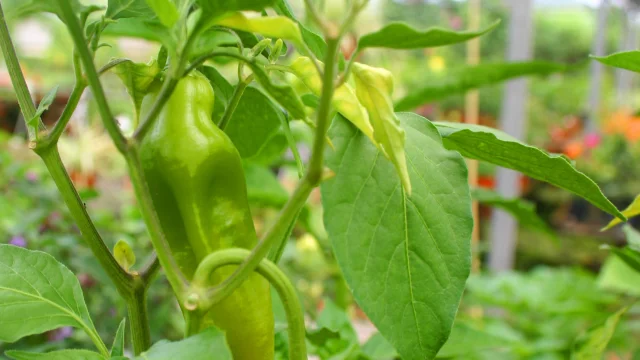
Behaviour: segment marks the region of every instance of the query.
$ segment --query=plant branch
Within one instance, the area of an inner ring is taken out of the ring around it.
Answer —
[[[86,86],[86,83],[81,79],[77,80],[71,93],[68,101],[60,117],[46,139],[42,142],[42,147],[55,146],[63,133],[74,112],[77,107]]]
[[[140,127],[134,132],[133,138],[139,143],[144,137],[158,117],[159,114],[164,106],[171,96],[178,83],[179,79],[172,76],[168,75],[164,82],[162,87],[151,109],[142,121]]]
[[[129,320],[131,331],[131,335],[134,352],[136,356],[145,351],[151,346],[151,340],[147,304],[147,287],[145,284],[141,284],[136,292],[134,292],[133,296],[127,298],[127,307]]]
[[[218,124],[219,128],[224,131],[237,107],[247,86],[253,81],[253,73],[246,78],[240,80],[235,89],[229,104],[226,109],[221,119]]]
[[[305,333],[304,315],[296,292],[293,286],[285,274],[280,270],[276,264],[266,259],[262,259],[254,270],[262,275],[277,291],[284,306],[287,318],[289,341],[289,360],[307,360]],[[224,266],[241,264],[245,259],[251,255],[251,251],[236,248],[217,251],[205,257],[199,265],[194,275],[193,286],[196,290],[205,288],[210,285],[208,282],[212,273],[217,269]],[[202,304],[204,308],[198,307],[197,312],[206,311],[207,303],[205,298]]]
[[[150,260],[140,273],[140,275],[144,282],[147,287],[150,283],[161,268],[158,258],[155,252],[154,252]]]

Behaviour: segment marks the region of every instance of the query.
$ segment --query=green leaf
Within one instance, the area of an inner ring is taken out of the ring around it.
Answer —
[[[155,13],[146,0],[108,0],[107,10],[105,16],[114,20],[125,18],[137,18],[135,17],[150,19],[155,17]]]
[[[146,18],[136,17],[130,18],[122,18],[115,22],[109,23],[102,33],[104,36],[127,37],[131,37],[144,39],[161,43],[169,50],[169,53],[175,53],[175,41],[170,31],[156,19],[150,20]]]
[[[628,245],[629,248],[637,252],[640,252],[640,233],[631,226],[626,224],[623,228],[624,234],[625,234]]]
[[[233,360],[232,356],[225,339],[224,334],[219,330],[215,328],[208,328],[198,334],[177,342],[160,341],[152,346],[149,350],[134,358],[134,360],[175,360],[179,359],[200,360],[211,360],[213,353],[216,360]]]
[[[604,263],[598,275],[598,283],[599,287],[605,290],[626,293],[636,297],[640,296],[640,272],[631,267],[618,256],[611,254]]]
[[[482,30],[476,31],[466,31],[458,32],[436,27],[431,28],[423,31],[417,30],[404,23],[392,23],[375,32],[364,35],[360,38],[358,45],[358,49],[371,48],[414,49],[436,47],[454,44],[462,42],[478,37],[491,31],[497,27],[500,22],[499,20]]]
[[[38,106],[36,112],[32,118],[27,122],[28,127],[34,129],[38,129],[38,121],[42,114],[48,109],[55,99],[58,90],[58,86],[56,86],[46,94],[41,101]]]
[[[248,64],[252,71],[257,81],[269,96],[271,97],[287,111],[293,120],[300,120],[306,118],[305,107],[297,93],[289,84],[283,83],[277,83],[272,80],[265,71],[263,67],[255,62],[249,62]]]
[[[276,0],[275,12],[297,22],[304,42],[308,46],[310,51],[319,59],[324,59],[327,46],[322,36],[318,35],[307,28],[295,17],[291,8],[287,1],[287,0]]]
[[[318,329],[307,332],[307,338],[311,346],[309,351],[323,359],[357,359],[361,351],[357,334],[354,329],[348,316],[343,309],[339,308],[334,302],[327,298],[324,299],[324,308],[316,320]]]
[[[373,128],[373,135],[375,142],[382,152],[393,164],[407,194],[411,195],[412,187],[407,167],[404,144],[405,144],[405,131],[400,127],[400,122],[394,112],[391,97],[393,90],[393,78],[391,73],[385,69],[372,67],[354,62],[352,71],[354,78],[357,98],[367,111],[369,120]]]
[[[112,347],[111,346],[110,355],[111,357],[124,356],[125,340],[126,323],[126,319],[123,319],[120,323],[117,330]]]
[[[227,12],[236,11],[260,11],[269,6],[274,4],[275,0],[196,0],[196,3],[200,5],[207,14],[221,15]]]
[[[6,1],[6,0],[2,2],[3,9],[7,18],[19,18],[28,16],[35,13],[44,12],[52,13],[56,15],[62,20],[61,11],[57,2],[50,0],[20,0]],[[79,0],[69,0],[74,13],[78,14],[87,9],[87,7],[81,4]]]
[[[252,87],[247,87],[244,92],[225,130],[225,132],[233,142],[240,154],[244,158],[248,158],[257,154],[267,141],[280,127],[281,121],[284,116],[278,107],[273,104],[270,99],[259,90]]]
[[[397,352],[393,347],[380,333],[376,333],[363,345],[362,349],[364,354],[370,358],[376,360],[386,360],[397,359],[399,356]]]
[[[625,208],[621,213],[628,219],[640,215],[640,195],[638,195],[627,208]],[[618,218],[613,218],[601,231],[607,230],[623,222],[623,221]]]
[[[435,123],[443,138],[443,143],[448,149],[458,151],[465,157],[484,161],[521,172],[531,177],[551,184],[567,190],[587,200],[605,212],[624,219],[624,215],[606,198],[595,182],[581,172],[577,170],[567,158],[561,155],[549,154],[535,147],[527,145],[501,131],[484,126],[445,122]]]
[[[214,102],[214,110],[212,116],[212,120],[217,124],[221,119],[233,95],[234,89],[232,85],[213,67],[209,66],[203,66],[198,69],[208,79],[214,90],[215,95]]]
[[[105,360],[107,359],[98,353],[86,350],[62,350],[45,353],[35,353],[31,352],[10,350],[6,352],[6,355],[15,360]]]
[[[472,198],[483,204],[502,209],[510,214],[517,219],[520,224],[531,229],[543,231],[553,237],[557,240],[555,233],[542,218],[539,217],[534,204],[528,201],[518,198],[505,198],[496,192],[485,189],[477,188],[472,190]]]
[[[146,0],[146,1],[150,8],[154,11],[155,15],[159,18],[162,24],[169,28],[171,28],[178,20],[180,16],[176,7],[174,3],[170,0]]]
[[[279,208],[288,200],[289,196],[287,192],[280,183],[273,171],[264,166],[249,162],[244,162],[243,164],[247,186],[247,194],[250,202],[259,204],[263,206],[271,206]]]
[[[470,269],[470,241],[473,224],[466,165],[459,153],[444,149],[438,130],[427,120],[415,114],[402,113],[398,115],[407,137],[405,148],[413,189],[411,198],[402,191],[400,182],[391,163],[383,160],[380,152],[362,133],[341,117],[335,119],[329,133],[336,150],[328,152],[327,164],[337,175],[324,182],[322,188],[325,226],[330,237],[338,263],[356,300],[379,330],[405,360],[433,358],[448,338]]]
[[[226,31],[213,28],[205,31],[199,36],[196,39],[191,48],[189,55],[192,59],[202,56],[211,52],[220,47],[238,46],[238,38]],[[253,47],[257,43],[257,39],[253,34],[243,33],[250,35],[240,39],[242,41],[243,45],[249,48]]]
[[[495,334],[485,329],[480,328],[473,324],[462,321],[457,321],[453,328],[450,338],[448,340],[438,353],[438,358],[456,358],[465,359],[484,351],[491,351],[496,354],[501,348],[502,351],[518,343],[513,339],[502,334]]]
[[[142,63],[135,63],[130,60],[126,60],[114,67],[114,71],[122,81],[133,102],[135,111],[135,116],[136,124],[139,120],[140,110],[144,96],[150,91],[151,86],[159,75],[161,70],[156,60],[152,60],[146,64]]]
[[[115,244],[113,253],[115,258],[119,264],[125,271],[129,271],[129,270],[134,264],[135,266],[136,258],[135,254],[130,246],[126,241],[122,240],[117,240],[119,241]]]
[[[82,290],[76,276],[63,265],[58,262],[50,255],[45,253],[3,244],[0,248],[0,325],[0,341],[14,342],[28,335],[37,334],[64,326],[71,326],[84,329],[91,336],[98,336],[90,317],[83,296]]]
[[[579,337],[574,345],[571,357],[572,360],[600,360],[604,354],[604,352],[622,316],[629,308],[625,307],[608,317],[604,323],[590,330],[585,334]]]
[[[234,29],[260,34],[268,38],[280,38],[284,40],[289,40],[295,43],[299,44],[303,42],[302,35],[298,23],[285,16],[252,17],[248,17],[238,11],[237,13],[232,13],[216,21],[217,25],[228,27]]]
[[[524,76],[537,75],[547,75],[558,72],[567,70],[567,65],[541,61],[532,61],[532,62],[484,64],[473,66],[467,66],[452,72],[444,74],[440,79],[429,79],[424,81],[424,86],[418,89],[412,91],[406,96],[398,101],[395,106],[396,111],[401,111],[410,110],[423,104],[432,101],[441,99],[451,95],[464,93],[468,90],[501,82],[510,79]]]
[[[634,50],[630,51],[616,53],[606,56],[602,57],[594,56],[590,56],[591,58],[600,62],[607,65],[640,73],[640,51]]]

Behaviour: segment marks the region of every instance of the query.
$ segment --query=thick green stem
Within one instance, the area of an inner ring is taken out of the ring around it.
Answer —
[[[156,120],[160,112],[170,97],[178,83],[178,78],[168,75],[164,82],[156,100],[152,106],[151,110],[147,113],[146,117],[142,121],[140,127],[136,130],[133,137],[136,141],[140,142]]]
[[[132,296],[127,299],[127,306],[129,319],[131,330],[131,336],[135,355],[138,355],[149,348],[151,345],[151,340],[149,322],[147,307],[147,288],[143,283],[134,293]]]
[[[67,103],[60,117],[49,135],[40,143],[37,145],[42,147],[55,146],[70,120],[74,112],[77,107],[86,85],[82,79],[77,79],[74,87]]]
[[[254,270],[260,274],[269,281],[278,293],[284,306],[287,317],[289,340],[289,360],[303,360],[307,359],[307,355],[305,339],[305,333],[304,314],[301,307],[298,296],[293,286],[284,273],[273,263],[264,258]],[[206,288],[209,284],[209,280],[213,272],[217,269],[224,266],[241,264],[247,257],[251,255],[251,252],[245,249],[227,249],[214,252],[206,257],[199,265],[194,275],[193,286],[196,289]],[[208,306],[207,299],[203,299],[202,303],[203,308],[198,307],[197,312],[206,311]]]
[[[254,77],[251,75],[246,79],[242,80],[241,78],[237,85],[232,96],[231,100],[218,124],[219,128],[224,131],[237,107],[244,92],[247,87]]]

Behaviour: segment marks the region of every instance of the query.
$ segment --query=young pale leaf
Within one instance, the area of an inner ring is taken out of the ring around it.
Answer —
[[[354,62],[352,71],[355,80],[356,94],[359,101],[366,108],[373,131],[374,142],[382,151],[385,156],[394,164],[396,171],[402,182],[403,188],[411,196],[411,183],[407,168],[405,153],[405,131],[400,127],[400,122],[394,112],[391,97],[393,90],[393,78],[391,73],[385,69],[372,67]]]
[[[608,317],[604,323],[592,329],[577,339],[572,351],[571,358],[573,360],[598,360],[602,359],[605,350],[622,316],[629,308],[625,307]]]
[[[367,110],[360,102],[353,87],[346,82],[334,90],[334,95],[332,99],[332,107],[340,113],[357,127],[377,145],[376,139],[374,137],[374,131],[368,115]],[[322,91],[322,81],[310,58],[306,57],[298,57],[289,67],[295,74],[316,96],[320,96]]]
[[[294,21],[298,24],[303,40],[309,48],[309,49],[318,59],[324,59],[327,46],[322,36],[318,35],[307,28],[296,18],[287,0],[276,0],[275,11],[280,15],[282,15]]]
[[[635,50],[629,51],[616,53],[606,56],[602,57],[594,56],[590,57],[606,65],[628,70],[640,73],[640,51]]]
[[[44,112],[48,109],[55,99],[58,90],[58,86],[56,86],[46,94],[41,101],[38,106],[36,112],[32,118],[27,122],[27,126],[31,129],[38,129],[38,120]]]
[[[0,246],[0,325],[0,341],[14,342],[28,335],[37,334],[64,326],[70,326],[81,328],[90,334],[97,335],[84,301],[82,290],[78,281],[74,274],[48,254],[4,244]]]
[[[22,351],[13,351],[11,350],[6,352],[6,355],[15,360],[108,360],[98,353],[86,350],[62,350],[45,353],[38,353]]]
[[[207,16],[218,16],[231,11],[261,11],[265,8],[274,4],[275,0],[194,0],[204,11]]]
[[[105,14],[106,17],[115,20],[125,18],[134,18],[138,17],[148,19],[154,18],[155,14],[154,10],[149,5],[146,0],[108,0],[107,10]],[[149,0],[151,3],[153,0]]]
[[[156,60],[152,60],[146,64],[142,63],[135,63],[129,59],[118,64],[114,69],[114,71],[122,81],[133,102],[135,110],[136,123],[139,121],[140,109],[144,96],[149,92],[151,86],[161,70]]]
[[[497,27],[500,22],[499,20],[486,28],[478,31],[466,31],[458,32],[436,27],[428,29],[423,31],[417,30],[404,23],[392,23],[375,32],[364,35],[359,39],[358,45],[358,49],[371,48],[414,49],[436,47],[454,44],[466,41],[490,32]]]
[[[238,11],[237,13],[232,13],[216,21],[216,24],[234,29],[241,30],[253,33],[257,33],[269,38],[279,38],[299,44],[303,41],[298,23],[284,16],[252,17],[248,17]]]
[[[566,70],[567,66],[562,64],[539,61],[532,61],[532,62],[484,64],[473,66],[467,66],[452,72],[444,74],[440,79],[429,79],[424,81],[424,86],[418,89],[412,91],[406,96],[398,101],[395,106],[396,111],[402,111],[409,110],[428,102],[444,98],[451,95],[464,93],[468,90],[501,82],[510,79],[518,77],[534,75],[547,75]]]
[[[125,271],[129,271],[132,266],[135,265],[136,259],[135,253],[133,251],[130,246],[125,240],[120,240],[115,244],[113,253],[115,258],[119,264]]]
[[[472,190],[472,198],[483,204],[501,209],[511,214],[522,225],[529,228],[545,232],[557,240],[555,233],[541,217],[536,213],[536,209],[534,204],[528,201],[518,198],[505,198],[496,192],[485,189],[477,188]]]
[[[445,147],[459,152],[465,157],[484,161],[521,172],[531,177],[551,184],[567,190],[587,200],[609,214],[625,219],[624,215],[607,199],[595,182],[574,167],[570,161],[565,156],[549,154],[535,147],[527,145],[501,131],[484,126],[445,122],[434,123],[442,135]]]
[[[176,7],[172,0],[146,0],[147,3],[152,9],[163,25],[170,28],[177,22],[180,16]]]
[[[335,146],[335,151],[328,150],[328,165],[337,175],[324,182],[321,187],[324,212],[324,221],[339,265],[356,300],[379,330],[405,360],[432,359],[449,336],[470,269],[470,241],[473,224],[466,165],[459,153],[445,149],[437,129],[427,120],[415,114],[402,113],[398,115],[407,137],[405,146],[413,190],[411,198],[405,193],[391,163],[384,161],[382,154],[365,136],[339,115],[334,121],[329,134]]]
[[[177,342],[162,341],[155,344],[148,350],[132,360],[174,360],[178,359],[201,360],[210,360],[215,353],[215,360],[233,360],[232,356],[225,339],[224,333],[215,328],[210,328],[203,331],[198,334]]]
[[[110,351],[110,356],[113,357],[120,356],[124,356],[125,341],[126,319],[123,319],[120,323],[116,332],[115,338]]]
[[[625,217],[629,218],[634,217],[640,215],[640,195],[638,195],[633,201],[630,205],[621,212]],[[623,222],[618,218],[613,218],[601,231],[607,230]]]

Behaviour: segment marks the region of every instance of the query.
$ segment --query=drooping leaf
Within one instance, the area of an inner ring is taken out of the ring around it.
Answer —
[[[120,323],[116,332],[112,346],[110,352],[110,357],[120,356],[124,356],[125,341],[126,319],[123,319]]]
[[[264,206],[272,206],[278,208],[282,207],[289,197],[287,192],[280,183],[274,173],[266,167],[250,162],[244,162],[243,165],[247,186],[247,194],[250,202],[254,202]]]
[[[337,175],[322,184],[324,220],[339,265],[356,300],[379,330],[405,360],[433,358],[448,338],[470,269],[470,238],[473,224],[466,166],[462,157],[456,152],[446,150],[436,128],[427,120],[417,115],[402,113],[398,115],[407,137],[405,147],[413,189],[412,196],[408,197],[402,190],[399,178],[393,175],[394,167],[362,133],[341,117],[335,118],[329,134],[335,146],[335,151],[328,151],[327,164]]]
[[[442,135],[444,146],[451,150],[456,150],[466,157],[487,162],[524,173],[528,176],[551,184],[567,190],[587,200],[605,212],[624,219],[624,215],[606,198],[595,182],[574,167],[570,161],[564,156],[551,154],[532,146],[527,145],[501,131],[484,126],[445,122],[434,123]]]
[[[152,60],[146,64],[142,63],[136,63],[130,60],[126,60],[114,67],[114,71],[122,81],[133,102],[135,111],[136,125],[139,120],[140,110],[144,96],[148,93],[152,85],[162,69],[159,68],[156,60]]]
[[[31,352],[10,350],[6,352],[6,355],[15,360],[108,360],[98,353],[86,350],[62,350],[45,353],[37,353]]]
[[[289,40],[295,43],[300,44],[303,40],[298,23],[285,16],[249,17],[240,12],[236,12],[228,15],[216,21],[217,25],[228,27],[234,29],[260,34],[268,38],[279,38],[285,40]]]
[[[114,252],[114,257],[122,268],[127,272],[135,264],[136,258],[135,254],[129,244],[124,240],[120,240],[115,244],[113,254]]]
[[[372,67],[355,62],[352,69],[354,78],[357,98],[367,111],[369,119],[374,131],[373,135],[375,142],[384,154],[393,164],[407,194],[411,195],[412,187],[407,167],[407,161],[405,155],[405,131],[401,128],[399,119],[394,112],[391,97],[393,90],[393,75],[385,69]]]
[[[105,16],[114,20],[125,18],[137,18],[135,17],[150,19],[155,17],[154,10],[149,5],[146,0],[109,0]]]
[[[572,352],[571,357],[572,360],[598,360],[602,359],[603,354],[622,316],[629,308],[625,307],[608,317],[604,323],[588,331],[577,339]]]
[[[474,31],[464,31],[458,32],[435,27],[422,31],[415,29],[404,23],[392,23],[375,32],[364,35],[359,39],[358,45],[359,49],[370,48],[411,49],[436,47],[454,44],[466,41],[490,32],[497,27],[500,21],[496,21],[485,29]]]
[[[287,17],[297,23],[300,29],[303,41],[305,42],[311,52],[319,59],[324,59],[327,46],[323,38],[319,35],[313,32],[307,28],[295,17],[291,8],[287,1],[288,0],[276,0],[275,11],[279,14]]]
[[[629,218],[634,217],[640,215],[640,195],[637,195],[632,202],[628,207],[621,211],[622,214],[629,219]],[[618,218],[613,218],[601,231],[607,230],[623,222]]]
[[[215,360],[233,360],[232,356],[223,333],[214,327],[203,331],[198,334],[177,342],[161,341],[153,345],[150,349],[133,359],[134,360],[174,360],[178,359],[201,360],[210,360],[215,353]]]
[[[96,332],[84,301],[82,290],[76,276],[63,265],[56,261],[51,255],[41,252],[3,244],[0,248],[0,324],[0,341],[14,342],[27,335],[37,334],[64,326],[71,326],[83,329],[90,334],[97,336]]]
[[[225,131],[236,147],[243,158],[248,158],[257,154],[271,136],[280,128],[282,113],[261,91],[253,87],[247,87],[244,92],[225,130]]]
[[[518,198],[505,198],[496,192],[485,189],[477,188],[472,190],[472,198],[483,204],[502,209],[510,214],[517,219],[520,224],[531,229],[542,231],[557,239],[555,233],[548,225],[536,212],[535,205],[528,201]]]
[[[402,111],[409,110],[428,102],[444,98],[451,95],[464,93],[468,90],[501,82],[510,79],[524,76],[539,75],[543,76],[566,70],[567,66],[562,64],[539,61],[532,61],[533,62],[483,64],[474,66],[468,66],[445,74],[439,78],[431,78],[424,81],[424,86],[411,92],[396,103],[395,107],[396,111]]]
[[[176,7],[176,6],[172,0],[145,0],[149,6],[154,12],[164,26],[171,28],[178,20],[180,16]]]
[[[628,51],[615,53],[610,55],[601,57],[595,56],[591,56],[591,58],[600,62],[607,65],[631,71],[640,73],[640,51],[636,50]]]

